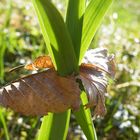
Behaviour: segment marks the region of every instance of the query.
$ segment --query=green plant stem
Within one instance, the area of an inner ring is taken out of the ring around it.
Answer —
[[[5,134],[6,140],[10,140],[7,127],[5,119],[3,115],[3,110],[4,109],[0,108],[0,119],[3,125],[4,130]]]
[[[66,138],[69,125],[70,115],[71,111],[69,109],[69,111],[62,113],[57,114],[49,113],[47,116],[43,117],[43,119],[42,126],[41,126],[38,138],[38,140],[65,140]],[[66,133],[62,133],[62,131],[64,132]]]
[[[74,114],[78,123],[78,125],[79,123],[81,127],[88,140],[97,140],[96,129],[95,131],[94,125],[92,121],[90,109],[85,109],[84,106],[86,103],[87,105],[88,101],[87,96],[85,92],[83,92],[81,93],[81,97],[82,103],[83,105],[81,105],[80,110],[76,112],[74,112]]]

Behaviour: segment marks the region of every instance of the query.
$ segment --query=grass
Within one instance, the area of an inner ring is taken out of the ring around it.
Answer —
[[[3,113],[4,113],[3,108],[0,108],[0,119],[2,123],[4,129],[5,137],[6,140],[10,140],[10,139],[7,126]]]

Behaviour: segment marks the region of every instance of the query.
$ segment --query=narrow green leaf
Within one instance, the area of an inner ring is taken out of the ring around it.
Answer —
[[[10,140],[8,132],[8,130],[5,119],[3,115],[3,110],[4,109],[0,108],[0,120],[2,123],[4,129],[5,135],[6,140]]]
[[[59,73],[59,74],[64,75],[70,74],[74,71],[77,71],[78,68],[77,61],[74,51],[73,44],[65,24],[62,17],[58,11],[55,7],[50,1],[51,0],[32,0],[33,4],[37,14],[44,38],[50,55],[51,55],[53,61],[56,68]],[[70,60],[72,61],[69,61]]]
[[[79,59],[80,48],[81,44],[82,29],[83,19],[83,15],[85,11],[85,0],[69,0],[68,5],[66,19],[66,24],[72,39],[73,44],[77,59]]]
[[[39,131],[38,140],[47,140],[48,137],[49,139],[49,135],[51,130],[51,126],[53,119],[53,114],[51,113],[50,112],[47,116],[43,117],[43,119],[41,127]]]
[[[81,127],[88,140],[97,140],[96,131],[95,129],[92,121],[90,109],[85,109],[83,108],[85,107],[81,106],[79,111],[75,112],[74,113],[75,116],[78,123],[78,125],[79,123]],[[88,100],[85,92],[82,92],[81,96],[82,104],[84,105],[88,103]]]
[[[0,58],[0,81],[3,81],[4,77],[4,61],[3,58],[4,60],[5,49],[6,51],[6,46],[4,42],[3,41],[4,37],[2,33],[0,36],[0,51],[1,49]]]
[[[67,135],[67,133],[69,126],[70,115],[71,111],[70,110],[64,113],[56,114],[49,113],[47,117],[46,115],[43,119],[43,120],[39,133],[38,140],[65,140]]]
[[[81,63],[83,57],[91,42],[96,32],[96,31],[101,23],[101,21],[102,21],[105,14],[111,4],[113,0],[91,0],[87,8],[86,9],[84,16],[83,26],[82,33],[82,40],[80,52],[80,59],[79,63]]]

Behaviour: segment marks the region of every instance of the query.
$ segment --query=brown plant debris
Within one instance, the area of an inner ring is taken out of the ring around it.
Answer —
[[[108,85],[107,75],[114,76],[115,72],[114,58],[113,55],[108,56],[107,49],[101,48],[99,49],[89,50],[86,54],[83,60],[84,63],[81,64],[80,69],[79,75],[75,76],[71,75],[63,77],[59,76],[57,72],[54,69],[54,67],[50,57],[48,56],[41,56],[36,59],[33,63],[25,66],[25,69],[30,70],[34,70],[42,68],[49,68],[49,69],[39,73],[30,75],[22,78],[0,89],[0,104],[4,106],[4,107],[8,107],[16,111],[26,115],[46,115],[48,112],[57,113],[63,112],[70,108],[75,110],[79,109],[80,103],[80,91],[76,78],[81,79],[82,82],[89,99],[89,103],[85,107],[95,107],[94,113],[95,115],[104,116],[106,112],[105,103],[105,93],[107,93],[107,83]]]
[[[103,116],[106,114],[105,99],[105,95],[107,92],[107,86],[108,82],[107,75],[113,77],[114,77],[115,73],[115,66],[114,59],[114,55],[108,55],[107,53],[107,49],[103,48],[98,48],[96,49],[92,49],[86,52],[85,56],[83,60],[83,62],[85,63],[81,64],[79,77],[82,81],[83,84],[85,88],[86,93],[88,94],[89,102],[86,106],[87,107],[91,107],[95,106],[94,115],[97,116]]]

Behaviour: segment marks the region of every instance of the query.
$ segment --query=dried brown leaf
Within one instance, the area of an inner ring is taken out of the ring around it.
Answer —
[[[8,107],[16,111],[26,115],[44,115],[50,112],[56,113],[63,112],[70,108],[74,109],[78,109],[79,108],[80,100],[80,91],[78,85],[75,81],[75,77],[73,76],[62,77],[58,75],[56,71],[53,69],[49,69],[49,70],[39,73],[27,76],[16,81],[7,86],[3,87],[0,91],[0,104],[6,107]]]
[[[85,62],[81,64],[80,69],[80,73],[79,77],[82,81],[84,87],[87,93],[89,98],[89,103],[85,106],[87,107],[91,107],[95,106],[94,115],[97,116],[103,116],[106,114],[105,99],[105,93],[107,93],[107,86],[108,82],[107,75],[114,77],[115,73],[115,71],[114,56],[112,55],[108,56],[107,51],[106,49],[102,48],[97,48],[99,49],[90,50],[87,52],[85,57],[83,61]]]
[[[87,51],[83,60],[83,63],[87,64],[91,64],[94,66],[92,66],[94,69],[103,71],[110,75],[112,77],[114,77],[115,73],[115,66],[114,55],[112,54],[113,55],[108,55],[107,49],[103,48],[99,48],[95,49],[92,49]]]
[[[105,79],[105,78],[102,72],[101,72],[91,69],[85,67],[81,67],[80,70],[80,79],[81,79],[87,93],[89,98],[89,103],[85,106],[87,107],[91,107],[96,106],[94,113],[95,116],[99,115],[100,116],[104,116],[106,113],[105,102],[104,104],[105,100],[104,94],[107,92],[107,79]]]

